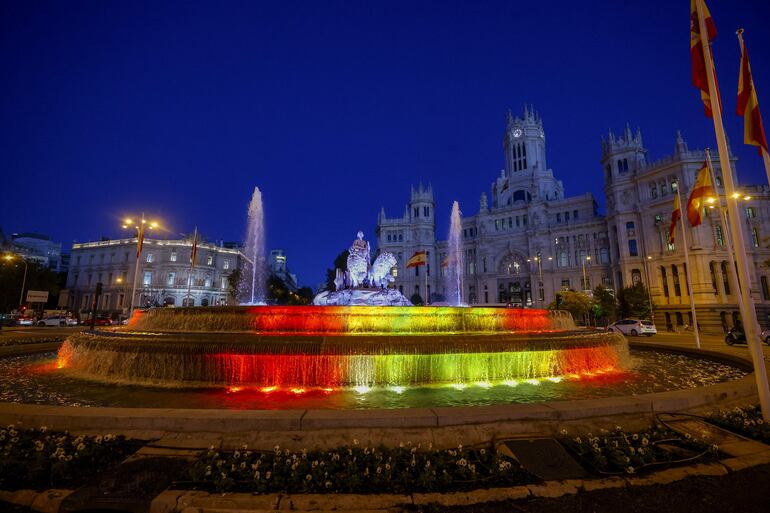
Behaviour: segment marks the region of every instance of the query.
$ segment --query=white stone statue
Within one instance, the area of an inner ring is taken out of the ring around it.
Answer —
[[[353,243],[349,249],[349,254],[347,260],[347,265],[350,282],[350,287],[358,287],[362,285],[368,274],[370,261],[370,246],[368,242],[363,239],[363,231],[357,232],[357,238]]]
[[[390,270],[396,265],[397,261],[394,255],[388,252],[383,252],[378,256],[373,265],[371,274],[373,283],[378,286],[385,287],[392,282],[396,279],[391,275]]]

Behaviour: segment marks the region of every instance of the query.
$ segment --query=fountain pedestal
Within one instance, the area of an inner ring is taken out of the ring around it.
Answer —
[[[345,289],[338,291],[324,291],[315,296],[313,304],[317,306],[412,306],[412,303],[396,289],[374,289],[356,288],[354,289]]]

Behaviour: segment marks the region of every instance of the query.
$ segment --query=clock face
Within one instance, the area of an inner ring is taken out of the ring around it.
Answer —
[[[517,128],[513,130],[512,134],[514,138],[518,138],[521,137],[522,133],[522,130]]]

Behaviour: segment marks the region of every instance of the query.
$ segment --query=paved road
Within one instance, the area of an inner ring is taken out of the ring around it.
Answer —
[[[25,338],[32,337],[65,336],[88,328],[85,326],[63,327],[29,327],[17,326],[15,327],[3,327],[0,331],[0,338],[4,334]]]
[[[678,347],[685,347],[696,348],[694,333],[688,332],[686,333],[660,333],[651,337],[627,337],[630,342],[636,342],[643,343],[647,342]],[[701,349],[722,352],[728,354],[745,357],[750,359],[750,354],[747,345],[743,344],[733,346],[729,346],[725,343],[723,335],[705,334],[701,334]],[[763,344],[763,350],[766,364],[770,362],[770,346]]]

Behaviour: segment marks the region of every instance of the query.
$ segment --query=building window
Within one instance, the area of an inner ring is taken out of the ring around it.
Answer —
[[[172,251],[170,255],[170,261],[172,262],[176,262],[177,260],[177,253],[174,251]]]
[[[207,265],[213,265],[213,257],[212,255],[208,255],[207,258]]]
[[[151,263],[154,262],[154,254],[152,253],[148,253],[146,257],[146,261],[147,263]]]
[[[768,280],[766,276],[761,276],[761,284],[763,296],[764,301],[765,300],[770,300],[770,289],[768,286]]]
[[[569,257],[567,251],[563,251],[559,253],[558,260],[558,266],[561,267],[567,267],[569,264]]]
[[[429,217],[429,207],[425,206],[427,207],[423,207],[423,216],[425,217]]]
[[[609,252],[608,248],[600,248],[599,251],[599,259],[601,264],[609,264]]]
[[[715,266],[716,268],[715,261],[714,263],[713,261],[709,263],[709,267],[712,286],[713,290],[715,294],[718,294],[718,288],[717,284],[716,271]]]
[[[562,279],[561,282],[561,289],[564,290],[569,290],[570,288],[570,280],[568,279]]]
[[[152,283],[152,272],[150,271],[145,271],[143,277],[143,286],[150,286]]]
[[[578,219],[578,210],[574,210],[573,213],[573,219]]]
[[[655,182],[651,182],[649,187],[651,200],[652,199],[656,199],[658,196],[658,192],[657,185]]]
[[[167,284],[168,286],[172,286],[175,284],[176,274],[175,272],[169,272],[167,276]]]
[[[633,222],[628,222],[626,223],[627,235],[629,237],[635,237],[635,223]]]
[[[668,297],[670,296],[667,278],[667,272],[665,267],[661,266],[660,268],[661,276],[661,282],[664,295],[664,297]]]
[[[681,290],[679,278],[679,274],[678,269],[676,265],[671,265],[672,273],[672,279],[674,287],[674,292],[675,296],[681,296]]]
[[[119,293],[116,307],[120,308],[123,307],[124,299],[124,294],[120,294]]]
[[[723,278],[723,282],[724,290],[726,295],[730,295],[731,293],[728,270],[728,263],[725,261],[723,261],[720,266]]]
[[[724,247],[724,240],[723,233],[721,225],[717,224],[715,228],[717,245],[720,247]]]
[[[212,283],[212,279],[210,276],[206,276],[205,278],[204,285],[206,288],[211,287]]]
[[[221,289],[227,289],[228,285],[228,278],[226,277],[222,277],[221,282]]]
[[[561,223],[561,213],[557,213],[556,215],[556,219],[557,223]]]
[[[660,188],[661,196],[666,196],[668,192],[667,189],[667,184],[665,180],[664,180],[660,182]]]
[[[757,248],[759,247],[759,231],[757,227],[753,227],[752,230],[752,242],[754,247]]]
[[[746,213],[746,217],[747,219],[751,219],[756,217],[756,213],[754,207],[746,207],[745,211]]]
[[[420,217],[419,216],[419,207],[416,207],[412,210],[414,210],[414,218]]]
[[[223,269],[225,269],[226,270],[230,268],[230,261],[227,259],[225,259],[223,263]]]
[[[638,252],[637,243],[636,239],[632,239],[628,241],[629,255],[632,256],[638,256]]]

